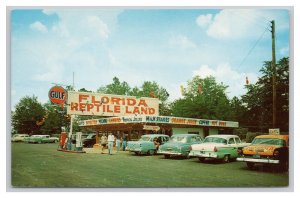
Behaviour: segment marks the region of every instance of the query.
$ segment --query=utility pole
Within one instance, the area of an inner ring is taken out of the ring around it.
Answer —
[[[74,92],[74,71],[73,73],[73,82],[72,87]]]
[[[273,20],[271,21],[271,25],[272,31],[271,29],[272,37],[272,80],[273,98],[273,128],[276,128],[277,124],[276,119],[276,86],[276,65],[275,48],[275,21]]]

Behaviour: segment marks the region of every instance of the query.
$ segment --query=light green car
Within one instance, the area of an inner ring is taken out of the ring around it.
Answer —
[[[234,161],[238,157],[238,153],[237,150],[246,146],[250,145],[250,143],[243,143],[237,135],[210,135],[205,138],[202,144],[197,144],[191,145],[191,150],[189,154],[189,156],[191,156],[198,157],[201,162],[204,162],[205,159],[212,159],[221,160],[225,163],[229,162],[230,160]]]
[[[133,152],[138,155],[143,154],[147,154],[152,155],[156,154],[157,150],[157,149],[154,142],[155,138],[156,140],[157,138],[161,145],[168,141],[169,140],[169,136],[168,135],[160,134],[147,134],[149,135],[144,135],[137,141],[131,141],[127,142],[127,147],[124,149],[127,151]]]
[[[13,134],[12,141],[13,142],[24,142],[24,139],[30,136],[27,134],[15,134],[14,136]]]
[[[32,135],[32,136],[24,138],[24,142],[27,143],[54,143],[58,142],[58,138],[54,137],[50,137],[50,135]]]

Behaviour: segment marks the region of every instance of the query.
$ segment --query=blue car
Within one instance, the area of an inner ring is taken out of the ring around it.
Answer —
[[[131,141],[127,142],[127,146],[125,150],[128,151],[133,152],[138,155],[143,154],[147,154],[152,155],[156,154],[157,150],[158,149],[160,145],[162,145],[169,140],[169,136],[168,135],[160,134],[147,134],[149,135],[144,135],[137,141]]]
[[[195,144],[199,144],[203,141],[202,137],[196,134],[175,134],[177,135],[173,135],[169,141],[163,145],[159,147],[158,154],[163,154],[167,159],[171,157],[172,156],[182,156],[186,158],[189,158],[189,154],[191,145]]]

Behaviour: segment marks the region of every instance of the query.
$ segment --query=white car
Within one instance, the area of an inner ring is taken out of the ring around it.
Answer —
[[[205,138],[202,144],[197,144],[191,145],[190,150],[189,156],[193,156],[198,157],[201,162],[208,158],[215,159],[219,159],[226,163],[230,161],[230,160],[234,160],[238,157],[238,153],[237,150],[244,147],[249,145],[251,143],[243,143],[237,135],[210,135]]]
[[[26,137],[30,137],[29,136],[28,134],[15,134],[14,136],[13,134],[12,140],[11,138],[12,142],[24,142],[24,138]]]

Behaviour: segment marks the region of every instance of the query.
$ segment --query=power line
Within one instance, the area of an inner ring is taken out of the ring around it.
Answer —
[[[255,17],[256,16],[249,18],[251,17],[247,17],[247,15],[244,15],[238,12],[231,11],[231,14],[233,14],[248,21],[248,22],[255,23],[255,25],[259,26],[264,29],[266,27],[266,23],[265,22],[257,21]],[[270,21],[269,21],[264,18],[263,20],[267,22],[268,23],[270,23]],[[260,15],[259,17],[261,17]]]
[[[239,67],[243,64],[246,59],[250,54],[259,42],[263,37],[266,31],[270,29],[266,28],[265,29],[264,31],[259,38],[248,52],[239,65]]]

